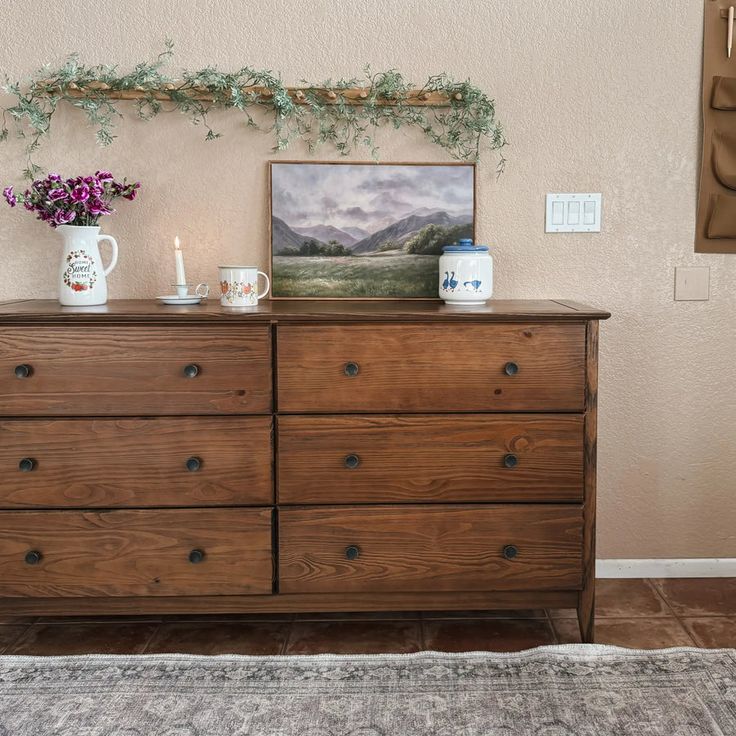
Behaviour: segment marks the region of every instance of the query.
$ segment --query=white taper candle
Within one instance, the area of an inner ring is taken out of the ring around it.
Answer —
[[[180,247],[180,240],[177,234],[175,238],[175,252],[176,274],[176,285],[182,285],[187,284],[183,257],[183,253]]]

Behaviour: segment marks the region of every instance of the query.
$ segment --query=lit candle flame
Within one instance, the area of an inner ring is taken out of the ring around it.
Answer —
[[[180,250],[180,240],[178,235],[176,235],[174,241],[176,250]]]

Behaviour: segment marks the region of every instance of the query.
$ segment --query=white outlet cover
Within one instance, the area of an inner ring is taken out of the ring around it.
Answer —
[[[601,232],[602,193],[549,193],[546,199],[546,233]]]
[[[710,267],[677,267],[675,270],[675,293],[674,297],[676,301],[705,301],[709,300],[710,283]]]

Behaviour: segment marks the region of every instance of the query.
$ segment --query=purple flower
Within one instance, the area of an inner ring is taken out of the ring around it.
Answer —
[[[97,199],[87,201],[86,208],[90,215],[96,216],[112,214],[113,210],[108,207],[105,203]]]
[[[89,197],[89,187],[85,184],[78,184],[72,189],[71,196],[72,201],[77,202],[85,202]]]
[[[77,214],[72,210],[68,211],[58,210],[53,217],[53,221],[55,226],[66,224],[74,220]]]
[[[116,210],[111,206],[115,199],[121,197],[133,201],[137,196],[137,191],[140,187],[140,182],[130,183],[126,180],[116,181],[110,172],[101,170],[92,175],[72,177],[64,179],[57,173],[50,174],[44,179],[35,180],[23,194],[15,194],[13,187],[6,187],[2,192],[9,205],[14,207],[20,204],[42,221],[55,228],[72,222],[87,224],[95,223],[100,216],[113,214]]]
[[[62,187],[57,187],[51,189],[48,193],[48,199],[54,202],[59,200],[66,199],[68,195],[67,191]]]
[[[129,201],[133,201],[136,197],[137,191],[140,187],[140,182],[136,182],[128,187],[125,191],[122,196]]]

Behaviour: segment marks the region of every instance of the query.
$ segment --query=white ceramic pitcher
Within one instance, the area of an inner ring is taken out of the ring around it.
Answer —
[[[83,226],[61,225],[55,229],[63,238],[63,251],[59,274],[59,302],[65,306],[89,306],[106,304],[107,298],[107,289],[106,278],[113,270],[117,264],[118,252],[117,242],[112,236],[99,234],[100,226]],[[111,261],[107,268],[103,267],[99,246],[101,241],[109,241],[112,249]]]

